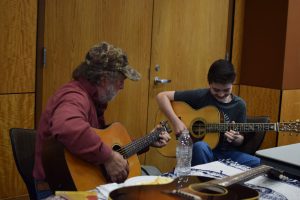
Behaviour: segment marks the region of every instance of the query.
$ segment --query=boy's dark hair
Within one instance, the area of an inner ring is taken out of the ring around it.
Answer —
[[[215,61],[211,66],[208,73],[208,76],[207,76],[209,84],[213,83],[217,83],[224,84],[233,83],[235,80],[236,75],[233,64],[223,59],[218,59],[220,60]]]

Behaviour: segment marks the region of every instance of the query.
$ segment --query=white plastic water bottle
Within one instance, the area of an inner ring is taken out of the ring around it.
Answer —
[[[185,176],[190,174],[191,170],[191,166],[192,154],[193,143],[188,130],[184,130],[180,135],[177,142],[176,151],[176,158],[177,162],[174,173],[177,177],[181,176]]]

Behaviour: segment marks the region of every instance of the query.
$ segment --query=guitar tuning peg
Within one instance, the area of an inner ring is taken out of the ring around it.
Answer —
[[[165,132],[166,131],[169,133],[173,132],[172,131],[172,130],[169,125],[167,120],[164,120],[160,122],[161,126],[165,128]]]
[[[167,121],[166,120],[162,120],[161,122],[160,120],[160,125],[165,125]]]

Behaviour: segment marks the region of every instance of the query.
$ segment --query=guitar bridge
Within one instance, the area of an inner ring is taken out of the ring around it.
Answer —
[[[165,191],[161,191],[168,194],[176,195],[182,197],[183,199],[192,200],[202,200],[202,198],[196,195],[186,192],[178,190],[163,190]]]

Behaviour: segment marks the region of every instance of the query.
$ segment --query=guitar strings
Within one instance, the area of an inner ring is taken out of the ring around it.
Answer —
[[[137,140],[136,140],[122,148],[122,152],[138,151],[143,149],[144,148],[154,141],[157,136],[149,134],[150,135],[146,135],[145,138],[141,138]],[[142,146],[140,145],[145,144]]]
[[[243,132],[262,131],[269,131],[277,129],[274,123],[220,123],[218,124],[205,124],[205,129],[209,131],[210,132],[214,132],[221,131],[221,132],[230,130],[234,130]]]
[[[127,158],[139,151],[141,150],[153,142],[155,137],[152,136],[150,137],[151,141],[149,141],[149,136],[146,137],[148,138],[144,138],[137,140],[136,140],[120,149],[119,150],[118,152],[122,155]]]
[[[117,150],[117,152],[118,152],[126,158],[127,158],[141,150],[146,147],[150,145],[150,144],[158,139],[162,128],[161,127],[159,132],[157,129],[152,132],[151,133],[146,135],[145,137],[135,140],[129,144]]]

